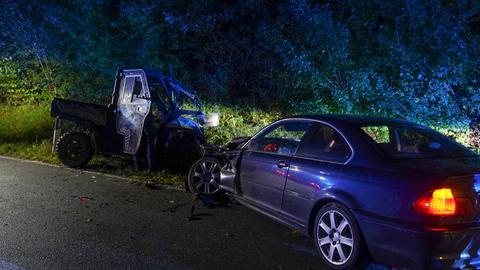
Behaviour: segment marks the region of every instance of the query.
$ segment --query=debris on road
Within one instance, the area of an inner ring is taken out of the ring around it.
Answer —
[[[146,181],[145,183],[144,181],[144,185],[146,188],[155,189],[159,189],[159,186],[155,183],[151,181]]]
[[[125,199],[126,202],[135,203],[135,201],[131,199]]]
[[[191,206],[189,218],[188,216],[187,220],[190,221],[199,220],[200,218],[196,215],[194,213],[195,209],[195,205],[193,203]]]
[[[87,202],[88,201],[93,200],[95,199],[85,196],[80,196],[79,199],[81,203]]]
[[[108,202],[104,202],[106,203],[100,203],[99,207],[102,208],[110,206]]]
[[[187,205],[190,203],[186,202],[188,203],[182,203],[175,205],[171,207],[165,208],[167,209],[162,210],[162,212],[168,212],[172,213],[176,211],[179,208]],[[175,202],[173,201],[172,201],[173,203]]]
[[[300,235],[298,230],[293,230],[289,233],[293,236],[299,236]]]

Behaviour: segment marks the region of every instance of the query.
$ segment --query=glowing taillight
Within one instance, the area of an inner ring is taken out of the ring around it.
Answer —
[[[450,188],[435,189],[429,196],[419,198],[414,204],[414,208],[417,212],[422,214],[444,216],[449,216],[457,214],[457,204],[452,192]]]

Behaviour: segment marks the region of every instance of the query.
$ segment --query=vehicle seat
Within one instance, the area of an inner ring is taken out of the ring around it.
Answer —
[[[328,147],[327,141],[321,129],[317,129],[313,132],[310,132],[304,135],[303,142],[300,146],[298,150],[298,152],[300,152],[305,155],[315,157],[324,155],[326,151],[324,150]]]

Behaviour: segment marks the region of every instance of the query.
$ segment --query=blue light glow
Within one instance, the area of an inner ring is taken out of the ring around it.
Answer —
[[[480,174],[476,174],[474,177],[474,188],[477,193],[480,193]]]
[[[464,262],[470,258],[469,251],[471,249],[472,245],[472,239],[461,253],[460,256],[460,258],[456,260],[452,266],[452,268],[457,268],[462,269],[465,264],[466,263]]]
[[[470,241],[464,250],[460,253],[460,258],[456,260],[452,266],[452,268],[457,269],[471,269],[468,267],[474,267],[479,270],[480,262],[480,249],[477,244],[476,242],[474,246],[473,242],[477,240],[474,236]],[[473,257],[471,255],[472,253]]]

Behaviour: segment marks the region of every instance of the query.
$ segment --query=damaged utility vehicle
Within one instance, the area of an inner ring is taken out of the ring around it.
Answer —
[[[144,122],[149,114],[155,114],[155,127],[157,127],[155,154],[156,163],[162,167],[175,168],[187,168],[194,160],[202,155],[203,147],[205,141],[203,128],[208,122],[205,116],[199,99],[194,91],[186,89],[170,78],[156,71],[139,69],[119,69],[116,75],[111,101],[107,106],[55,98],[51,106],[51,114],[55,119],[55,128],[53,142],[53,148],[64,165],[71,167],[78,167],[86,165],[95,153],[110,155],[130,156],[141,150]],[[65,126],[70,126],[67,132],[61,132]]]

